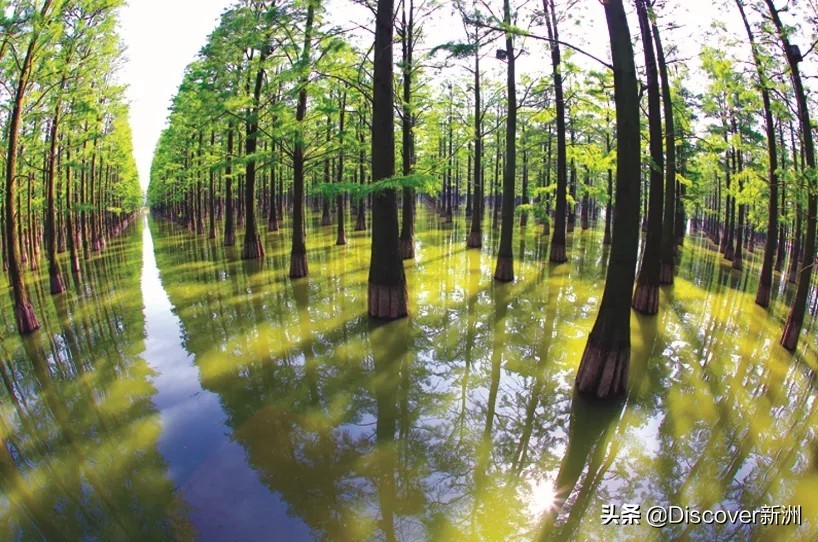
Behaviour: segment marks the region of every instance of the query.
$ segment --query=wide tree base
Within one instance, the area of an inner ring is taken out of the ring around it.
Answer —
[[[625,392],[629,373],[630,346],[608,347],[600,345],[593,345],[590,338],[583,354],[575,382],[578,392],[583,395],[603,399],[619,396]]]
[[[659,282],[663,285],[672,285],[674,282],[674,263],[666,263],[662,262],[664,263],[660,263]]]
[[[496,280],[500,282],[512,282],[514,279],[513,258],[509,257],[498,257],[494,278]]]
[[[734,250],[731,246],[727,246],[724,252],[724,258],[729,261],[732,261],[734,257]]]
[[[308,268],[306,254],[298,254],[292,253],[290,265],[289,277],[295,279],[304,277],[308,275]]]
[[[604,234],[602,243],[604,244],[602,245],[609,245],[612,243],[612,239],[611,232],[609,231],[605,231]]]
[[[796,350],[798,341],[802,326],[802,322],[794,322],[790,316],[788,318],[783,331],[780,343],[784,348],[791,352]]]
[[[64,292],[66,289],[62,275],[61,271],[58,268],[54,271],[49,273],[50,277],[50,294],[55,295]]]
[[[481,232],[471,231],[467,238],[467,248],[482,248],[482,237]]]
[[[356,223],[355,226],[354,231],[365,231],[367,228],[366,223],[366,219],[364,214],[359,214],[356,219]]]
[[[226,232],[224,236],[224,246],[234,246],[235,244],[235,233],[233,232]]]
[[[771,285],[765,285],[760,283],[756,294],[755,303],[760,306],[765,308],[769,307],[771,296]]]
[[[211,228],[208,235],[209,239],[215,239],[217,235],[216,229],[214,227],[212,230]]]
[[[323,215],[322,218],[321,222],[321,226],[329,226],[333,224],[332,219],[330,215]]]
[[[268,231],[272,232],[276,232],[280,230],[280,225],[278,219],[272,219],[268,221]]]
[[[414,259],[415,256],[414,241],[413,239],[400,239],[400,255],[403,260]]]
[[[565,263],[567,260],[566,251],[566,247],[564,243],[557,243],[551,242],[551,248],[549,257],[549,261],[553,263]]]
[[[392,320],[408,316],[407,301],[407,292],[405,283],[401,285],[393,286],[387,286],[370,283],[368,287],[368,312],[371,317],[382,319]]]
[[[550,234],[550,222],[548,221],[544,221],[543,224],[543,235],[545,236],[549,236]]]
[[[643,314],[650,315],[654,315],[658,313],[659,299],[659,286],[642,283],[637,283],[631,306],[637,311]]]
[[[259,259],[263,258],[265,251],[259,235],[257,234],[250,236],[246,236],[242,253],[242,259],[248,260],[249,259]]]
[[[742,257],[735,253],[732,262],[732,268],[733,270],[737,270],[739,271],[743,269],[743,264]]]
[[[347,244],[347,242],[346,235],[343,233],[339,233],[336,239],[336,246],[343,246]]]
[[[39,328],[40,326],[30,302],[24,301],[25,302],[15,304],[15,313],[19,334],[26,334],[31,333]]]

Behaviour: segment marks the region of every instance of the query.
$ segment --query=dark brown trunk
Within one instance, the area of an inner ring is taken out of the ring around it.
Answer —
[[[254,156],[257,150],[259,121],[259,106],[264,76],[264,62],[270,51],[265,48],[259,55],[259,66],[256,76],[253,91],[253,101],[250,108],[246,125],[245,154],[248,158],[245,167],[245,192],[244,196],[245,218],[245,230],[242,259],[261,259],[264,255],[264,247],[258,231],[256,216],[255,186],[256,182],[256,160]]]
[[[810,177],[809,184],[806,235],[803,257],[804,264],[800,269],[795,297],[782,334],[781,343],[785,348],[791,351],[795,350],[803,323],[807,300],[811,287],[812,270],[816,253],[816,219],[818,219],[818,195],[814,178]],[[771,12],[772,19],[783,45],[790,68],[797,105],[805,158],[808,171],[814,171],[816,166],[813,136],[806,93],[803,86],[798,65],[802,59],[790,42],[772,0],[764,0]]]
[[[557,186],[555,208],[554,223],[549,260],[555,263],[562,263],[567,262],[566,247],[567,184],[566,116],[566,111],[561,68],[561,52],[557,41],[559,37],[555,8],[553,0],[543,0],[543,5],[548,36],[551,41],[551,54],[555,95],[557,143]]]
[[[600,398],[607,398],[625,393],[628,378],[630,351],[630,295],[633,288],[639,238],[640,172],[640,141],[639,102],[633,52],[625,11],[621,0],[609,0],[604,4],[610,36],[614,73],[617,137],[617,164],[614,232],[605,285],[598,315],[584,351],[576,379],[576,387],[580,393]]]
[[[654,21],[652,25],[653,36],[656,49],[657,63],[661,82],[663,110],[665,121],[665,138],[666,166],[664,204],[664,212],[660,253],[660,271],[659,276],[660,284],[670,285],[674,283],[674,273],[677,236],[675,202],[676,204],[676,138],[673,106],[669,78],[665,56],[658,28]]]
[[[517,112],[515,62],[512,34],[506,33],[505,42],[507,69],[507,100],[506,133],[506,157],[503,178],[503,190],[502,221],[497,263],[494,276],[495,280],[502,282],[510,282],[514,280],[512,239],[513,237],[514,219],[516,156],[516,122]],[[511,20],[509,0],[504,0],[504,20],[506,24],[511,24]]]
[[[372,243],[368,285],[368,312],[371,317],[383,319],[394,319],[408,316],[406,281],[399,246],[397,195],[394,189],[378,191],[373,197],[372,208]],[[393,24],[394,0],[379,0],[377,6],[374,57],[372,130],[372,145],[371,149],[373,182],[393,177],[395,172],[393,108]]]
[[[662,222],[662,211],[664,187],[664,164],[660,96],[656,60],[651,37],[651,32],[645,0],[637,0],[636,5],[644,52],[647,78],[648,109],[649,115],[649,143],[651,158],[650,173],[648,228],[642,260],[632,304],[634,309],[644,314],[653,315],[658,313],[661,244],[663,227]]]
[[[300,278],[308,275],[308,268],[306,256],[306,234],[304,170],[304,144],[303,123],[306,112],[307,100],[307,87],[308,77],[305,73],[299,82],[300,86],[296,114],[296,120],[298,127],[295,134],[293,168],[293,234],[289,278]],[[306,65],[309,61],[316,0],[310,0],[308,6],[304,46],[301,57]]]
[[[223,242],[225,246],[235,246],[235,225],[234,221],[235,217],[233,191],[233,170],[232,166],[234,146],[234,126],[231,119],[228,123],[228,128],[226,157],[227,163],[225,170],[225,205],[224,228],[224,240]]]
[[[407,0],[403,3],[402,22],[402,62],[403,93],[402,116],[402,173],[405,178],[413,173],[415,161],[414,148],[414,113],[412,109],[412,84],[414,67],[413,63],[414,35],[414,0]],[[407,186],[403,189],[402,204],[402,223],[400,235],[400,250],[401,258],[405,260],[413,259],[415,255],[414,242],[414,191]],[[408,22],[406,10],[406,3],[408,3]]]

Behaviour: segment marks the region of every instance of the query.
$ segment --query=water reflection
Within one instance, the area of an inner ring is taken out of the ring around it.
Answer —
[[[739,539],[818,539],[818,456],[815,328],[794,357],[781,349],[777,341],[791,288],[778,291],[769,314],[752,301],[760,258],[748,255],[745,272],[733,272],[705,239],[691,237],[682,251],[676,285],[662,290],[659,317],[632,316],[633,352],[629,397],[615,404],[588,403],[573,395],[573,376],[598,306],[608,251],[595,231],[578,231],[569,237],[571,263],[554,267],[547,262],[547,239],[533,226],[518,234],[517,282],[494,285],[492,253],[465,250],[463,223],[440,228],[438,217],[424,210],[418,216],[417,259],[406,264],[412,319],[373,326],[365,314],[369,246],[366,232],[350,232],[348,245],[336,248],[334,228],[309,223],[311,277],[293,282],[286,277],[288,230],[266,233],[266,260],[247,264],[216,241],[200,239],[171,224],[149,220],[89,263],[73,293],[53,299],[35,282],[34,297],[44,306],[44,331],[22,342],[7,320],[0,367],[0,490],[0,539],[432,540]],[[733,509],[800,503],[804,526],[674,525],[660,531],[646,525],[602,526],[602,506],[631,504]]]

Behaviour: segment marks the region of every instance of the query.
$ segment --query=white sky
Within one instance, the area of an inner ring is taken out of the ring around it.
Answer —
[[[181,82],[185,67],[193,60],[209,34],[216,26],[221,12],[230,4],[232,0],[130,0],[128,5],[120,12],[120,34],[127,48],[126,56],[128,60],[121,72],[121,80],[129,86],[126,95],[131,105],[131,124],[133,132],[134,152],[143,190],[147,188],[153,152],[165,123],[171,100]]]

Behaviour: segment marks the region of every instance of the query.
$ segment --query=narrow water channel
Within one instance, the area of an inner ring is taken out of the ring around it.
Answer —
[[[226,417],[217,395],[201,387],[198,369],[191,354],[184,348],[186,334],[162,284],[156,261],[151,231],[145,215],[142,234],[143,267],[141,277],[141,288],[145,306],[145,359],[155,372],[152,382],[156,389],[152,399],[161,416],[162,431],[157,447],[167,463],[171,480],[190,510],[189,516],[199,540],[301,540],[309,537],[307,529],[299,521],[286,520],[286,505],[260,483],[254,470],[249,467],[244,450],[230,438],[232,430],[224,424]]]

